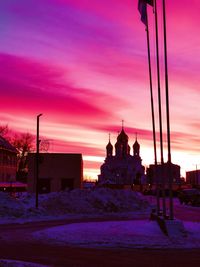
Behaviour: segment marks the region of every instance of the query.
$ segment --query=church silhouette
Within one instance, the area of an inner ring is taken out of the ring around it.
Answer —
[[[120,185],[128,185],[141,184],[145,178],[144,171],[145,168],[142,164],[142,160],[140,156],[140,146],[137,140],[137,136],[134,144],[133,145],[133,155],[130,154],[131,149],[128,143],[129,136],[124,131],[123,125],[121,131],[117,137],[117,141],[115,144],[115,155],[113,155],[113,146],[110,140],[110,135],[109,137],[109,141],[106,147],[106,155],[105,162],[101,166],[100,171],[102,172],[98,176],[98,183],[101,185],[107,184]]]

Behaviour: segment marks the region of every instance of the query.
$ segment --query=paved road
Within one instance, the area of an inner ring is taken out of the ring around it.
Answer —
[[[200,222],[200,207],[194,207],[186,205],[184,205],[178,204],[180,205],[175,205],[174,209],[174,213],[176,217],[184,221],[187,221]]]
[[[200,222],[200,207],[193,207],[190,205],[186,205],[180,204],[177,198],[175,198],[173,202],[174,204],[174,214],[175,218],[185,221],[187,221]],[[153,196],[147,196],[147,198],[152,204],[156,204],[156,198]],[[166,207],[169,208],[169,200],[170,199],[166,198]],[[162,208],[162,201],[160,198],[160,204]]]
[[[98,249],[75,248],[64,246],[42,245],[37,243],[21,242],[7,245],[1,244],[0,247],[0,254],[2,258],[6,258],[27,261],[59,267],[130,267],[135,267],[133,266],[142,267],[152,266],[159,267],[190,267],[200,267],[200,250],[145,250],[127,249],[129,250],[121,249],[106,249],[108,250]]]

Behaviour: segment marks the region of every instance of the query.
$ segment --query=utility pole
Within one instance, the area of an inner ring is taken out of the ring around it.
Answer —
[[[37,114],[37,128],[36,143],[36,163],[35,161],[36,165],[36,174],[35,172],[36,176],[35,180],[36,182],[36,192],[35,207],[38,208],[38,204],[39,182],[39,147],[40,143],[39,136],[39,119],[42,115],[43,114],[39,114],[38,116]]]

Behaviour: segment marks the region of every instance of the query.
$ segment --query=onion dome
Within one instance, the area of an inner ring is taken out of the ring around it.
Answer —
[[[113,146],[110,141],[110,134],[109,136],[109,141],[106,147],[107,155],[107,157],[112,156],[113,152]]]
[[[125,132],[122,124],[122,129],[117,138],[117,141],[115,145],[116,156],[121,157],[123,157],[129,154],[128,151],[128,136]]]
[[[125,132],[123,128],[122,129],[120,133],[117,138],[117,142],[128,142],[128,136]]]
[[[109,140],[109,143],[107,144],[106,149],[113,149],[113,146]]]
[[[133,145],[134,156],[139,156],[140,152],[140,146],[137,140],[137,138],[135,142]]]

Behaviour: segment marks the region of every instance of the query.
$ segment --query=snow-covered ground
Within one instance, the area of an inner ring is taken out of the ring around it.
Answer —
[[[35,209],[35,195],[27,194],[16,199],[5,193],[0,193],[0,224],[11,223],[22,223],[30,221],[49,220],[67,218],[85,217],[106,216],[110,214],[120,215],[124,213],[132,213],[139,214],[147,212],[151,209],[152,205],[139,193],[126,190],[114,190],[102,188],[89,190],[80,190],[78,189],[70,191],[48,194],[39,196],[39,208]]]
[[[43,265],[37,264],[28,262],[20,261],[10,260],[4,259],[0,259],[0,266],[3,267],[49,267],[45,265]]]
[[[166,248],[200,248],[200,221],[183,221],[186,234],[181,234],[178,236],[170,238],[164,235],[156,222],[148,220],[151,208],[155,205],[155,200],[152,196],[147,202],[147,198],[143,196],[139,193],[127,190],[114,190],[102,188],[88,190],[77,190],[40,195],[39,202],[39,209],[35,209],[35,196],[27,194],[16,199],[4,193],[0,193],[0,223],[22,223],[30,221],[53,220],[64,218],[95,218],[99,217],[108,218],[120,218],[125,217],[131,219],[131,221],[116,221],[88,223],[77,223],[56,227],[49,228],[38,232],[33,233],[32,238],[44,242],[50,242],[58,244],[65,244],[79,246],[96,247],[100,246],[107,247]],[[188,206],[182,211],[189,210],[194,208]],[[175,205],[180,205],[176,200]],[[10,266],[19,266],[17,265],[7,265]]]
[[[106,222],[84,223],[76,223],[63,226],[53,227],[40,231],[34,233],[34,238],[38,239],[42,242],[48,242],[56,244],[64,244],[77,246],[90,247],[123,247],[146,248],[200,248],[200,223],[185,222],[184,225],[186,233],[170,238],[164,235],[156,221],[142,220],[134,220],[132,221],[114,221]]]

